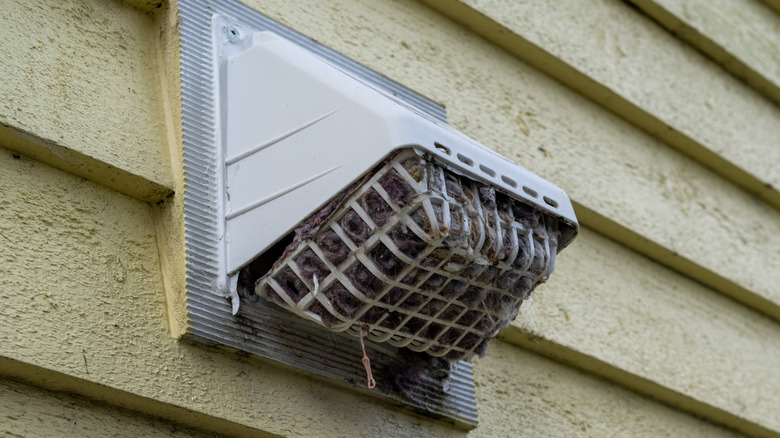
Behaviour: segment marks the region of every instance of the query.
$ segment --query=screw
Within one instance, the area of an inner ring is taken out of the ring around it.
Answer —
[[[241,36],[239,31],[237,28],[233,27],[228,27],[225,29],[227,36],[228,40],[232,43],[236,43],[240,40]]]

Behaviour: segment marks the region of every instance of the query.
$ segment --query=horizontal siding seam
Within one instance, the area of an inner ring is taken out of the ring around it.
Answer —
[[[730,298],[758,312],[776,320],[780,322],[780,304],[750,290],[700,265],[689,259],[590,209],[573,200],[576,213],[581,225],[590,229],[674,271]]]
[[[87,380],[60,372],[10,358],[0,357],[0,378],[7,379],[51,391],[60,392],[70,395],[84,397],[89,400],[104,403],[110,406],[155,418],[183,425],[188,428],[197,428],[198,430],[239,437],[278,437],[278,435],[228,420],[180,406],[175,403],[158,399],[153,399],[100,383]]]
[[[63,171],[79,176],[144,202],[153,203],[161,202],[173,193],[172,182],[152,181],[146,177],[104,162],[86,154],[48,140],[6,125],[0,125],[0,147],[19,153]]]
[[[489,17],[459,1],[421,0],[422,2],[464,26],[507,52],[612,113],[679,151],[735,185],[758,197],[776,209],[780,211],[780,187],[776,187],[721,156],[628,100],[618,93],[590,77],[583,72]]]
[[[755,437],[780,437],[779,433],[754,422],[674,390],[654,381],[632,373],[614,365],[542,337],[538,334],[523,331],[516,327],[510,326],[500,331],[499,338],[509,343],[536,353],[553,360],[599,377],[671,407],[705,419],[715,424]]]
[[[669,31],[674,36],[684,41],[720,65],[736,77],[743,80],[758,92],[766,96],[776,103],[780,104],[780,84],[774,81],[753,67],[749,61],[744,61],[740,54],[725,47],[716,40],[712,38],[667,9],[661,4],[654,0],[629,0],[650,18]]]

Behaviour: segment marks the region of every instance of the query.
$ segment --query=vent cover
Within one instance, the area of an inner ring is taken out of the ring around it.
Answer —
[[[560,221],[563,232],[561,247],[565,247],[576,235],[577,221],[567,195],[559,188],[476,143],[448,126],[389,97],[385,94],[345,73],[307,50],[271,32],[254,32],[241,39],[229,40],[221,54],[221,65],[225,72],[223,102],[226,185],[224,207],[227,274],[231,276],[286,235],[308,217],[396,150],[413,147],[455,172],[496,188]],[[236,28],[229,28],[237,35],[244,34]]]

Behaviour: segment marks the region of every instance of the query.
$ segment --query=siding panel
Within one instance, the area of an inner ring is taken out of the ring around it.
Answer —
[[[524,60],[706,165],[721,175],[780,208],[780,173],[772,163],[780,162],[780,153],[775,140],[780,134],[780,108],[682,42],[667,33],[659,26],[623,2],[612,0],[589,2],[586,8],[576,0],[564,2],[489,0],[448,1],[423,0]]]
[[[59,394],[12,381],[0,380],[0,434],[7,437],[21,437],[30,438],[60,436],[107,437],[177,437],[200,438],[213,437],[214,435],[178,424],[165,421],[64,394]]]
[[[170,163],[162,115],[159,73],[156,69],[156,36],[159,32],[152,17],[117,2],[89,1],[55,1],[33,2],[9,0],[0,2],[0,13],[4,24],[0,36],[4,59],[0,66],[0,133],[5,147],[13,147],[56,166],[89,178],[99,175],[100,182],[120,191],[156,202],[167,194],[162,188],[171,186]],[[123,187],[131,182],[142,187]],[[19,136],[30,139],[21,142]]]
[[[743,435],[684,414],[589,374],[583,373],[502,342],[498,341],[491,346],[487,357],[477,362],[475,379],[478,386],[480,425],[469,437],[659,437],[735,437]]]
[[[780,367],[780,324],[667,269],[656,264],[587,229],[583,229],[578,241],[558,258],[558,272],[532,296],[507,334],[507,339],[545,354],[577,361],[579,357],[591,357],[605,365],[605,369],[593,371],[664,400],[673,405],[686,407],[697,415],[750,433],[767,434],[772,430],[780,430]]]
[[[780,18],[758,0],[697,0],[685,2],[666,0],[633,0],[631,1],[674,34],[703,52],[737,76],[744,79],[761,93],[780,104]]]

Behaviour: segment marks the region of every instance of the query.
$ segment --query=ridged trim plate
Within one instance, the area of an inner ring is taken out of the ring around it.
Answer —
[[[333,333],[269,304],[245,309],[235,317],[231,314],[230,301],[222,295],[220,281],[224,273],[219,264],[223,258],[219,244],[223,225],[217,208],[222,187],[220,160],[225,161],[218,147],[219,137],[218,73],[215,62],[217,26],[226,21],[254,31],[270,30],[312,51],[332,64],[378,89],[398,102],[436,119],[446,121],[444,108],[428,99],[237,2],[220,0],[213,1],[190,0],[178,2],[181,35],[182,120],[183,124],[185,183],[184,199],[187,275],[188,340],[195,343],[227,346],[319,375],[355,386],[356,390],[365,391],[365,377],[359,344],[355,338],[345,334]],[[442,418],[448,419],[468,429],[477,426],[477,414],[471,363],[454,363],[447,379],[435,371],[410,367],[408,354],[390,345],[369,343],[366,346],[378,385],[372,392]]]

